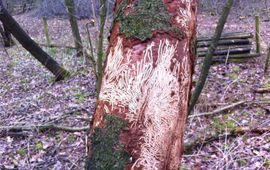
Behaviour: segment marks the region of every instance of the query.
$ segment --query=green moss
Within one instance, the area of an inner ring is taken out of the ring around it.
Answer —
[[[124,168],[126,164],[129,159],[129,155],[125,152],[123,144],[119,143],[119,137],[120,133],[125,126],[126,126],[124,121],[117,117],[116,116],[108,115],[105,120],[105,128],[97,128],[94,134],[91,139],[92,143],[92,150],[93,154],[89,161],[88,162],[87,169],[95,170],[117,170],[124,169]]]
[[[124,0],[120,6],[115,19],[119,21],[120,23],[120,33],[124,33],[126,37],[134,37],[139,39],[142,41],[152,37],[154,29],[155,30],[161,30],[167,32],[173,32],[177,37],[182,38],[184,34],[183,33],[179,28],[173,27],[171,23],[170,24],[171,17],[167,10],[166,6],[162,0],[137,0],[134,7],[130,13],[126,16],[124,14],[125,9],[127,6],[127,0]]]

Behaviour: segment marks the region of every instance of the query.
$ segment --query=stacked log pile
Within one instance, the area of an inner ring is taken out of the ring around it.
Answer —
[[[244,61],[248,59],[260,56],[260,54],[253,51],[252,48],[252,43],[251,38],[252,40],[253,36],[251,33],[239,32],[233,32],[229,33],[223,33],[219,41],[218,46],[214,53],[213,61],[215,62],[238,61],[236,62],[243,61]],[[206,54],[208,50],[208,48],[211,44],[212,38],[210,37],[199,37],[197,40],[197,56],[200,57],[205,57]]]

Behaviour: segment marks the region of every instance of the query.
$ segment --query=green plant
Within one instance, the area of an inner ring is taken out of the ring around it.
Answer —
[[[39,151],[40,151],[44,149],[43,144],[42,142],[39,142],[35,144],[35,149]]]
[[[24,157],[26,154],[26,150],[24,148],[20,148],[19,151],[18,149],[16,153],[20,155],[22,157]]]

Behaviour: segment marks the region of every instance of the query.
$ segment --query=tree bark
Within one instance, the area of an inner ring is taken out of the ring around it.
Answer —
[[[74,40],[75,45],[77,49],[77,54],[78,56],[82,56],[83,54],[83,47],[81,37],[80,35],[78,26],[76,16],[74,1],[72,0],[65,0],[65,6],[66,6],[69,18],[71,27]]]
[[[52,58],[37,45],[27,34],[12,17],[3,6],[2,1],[3,0],[0,0],[0,20],[10,33],[12,33],[15,38],[21,43],[24,48],[28,51],[42,64],[50,71],[55,75],[56,79],[57,80],[61,80],[68,76],[69,72],[67,71],[62,67]]]
[[[188,109],[188,104],[192,80],[193,66],[195,56],[194,52],[196,28],[196,22],[197,0],[135,0],[131,1],[125,0],[117,0],[115,11],[116,16],[111,33],[107,58],[103,72],[102,83],[96,110],[91,125],[91,131],[89,141],[89,158],[87,164],[87,169],[166,169],[174,170],[179,169],[183,146],[183,134],[185,126]]]
[[[4,25],[3,24],[3,28],[0,24],[0,33],[2,37],[3,41],[3,45],[6,47],[10,47],[10,46],[14,45],[14,41],[13,41],[10,33]]]

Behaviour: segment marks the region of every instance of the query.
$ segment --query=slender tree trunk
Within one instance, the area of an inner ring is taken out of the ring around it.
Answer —
[[[4,25],[3,24],[3,28],[0,24],[0,33],[3,40],[3,44],[5,47],[9,47],[13,45],[14,44],[14,40],[13,42],[10,32],[6,29]]]
[[[69,18],[71,27],[74,40],[75,45],[77,49],[77,54],[78,56],[82,56],[83,54],[83,47],[81,37],[79,31],[78,25],[77,22],[75,9],[74,0],[65,0],[65,6],[66,6]]]
[[[0,20],[10,33],[21,43],[24,48],[28,51],[42,64],[50,71],[55,75],[56,79],[57,80],[61,80],[68,76],[69,72],[67,71],[62,67],[52,58],[37,45],[27,34],[12,17],[3,6],[2,4],[2,0],[0,0]]]
[[[89,153],[89,157],[87,165],[87,169],[145,169],[150,170],[155,169],[174,170],[179,169],[183,146],[183,135],[188,109],[188,104],[192,80],[194,53],[194,40],[196,32],[196,18],[197,0],[135,0],[131,1],[127,0],[117,0],[115,12],[116,16],[110,38],[108,53],[106,63],[103,72],[102,83],[96,110],[91,125],[92,129],[90,134]]]
[[[97,56],[97,88],[97,94],[99,94],[101,86],[102,80],[102,71],[104,56],[103,48],[104,36],[104,30],[106,18],[107,11],[106,4],[106,0],[100,0],[100,25],[99,36]]]
[[[227,18],[229,14],[234,1],[235,0],[227,0],[227,2],[224,8],[221,16],[218,22],[218,24],[215,31],[215,34],[212,41],[204,60],[203,65],[201,70],[199,79],[197,83],[194,91],[191,97],[189,109],[189,113],[192,111],[198,99],[205,84],[212,62],[213,55],[218,45],[219,40],[221,36],[224,26],[227,20]]]

